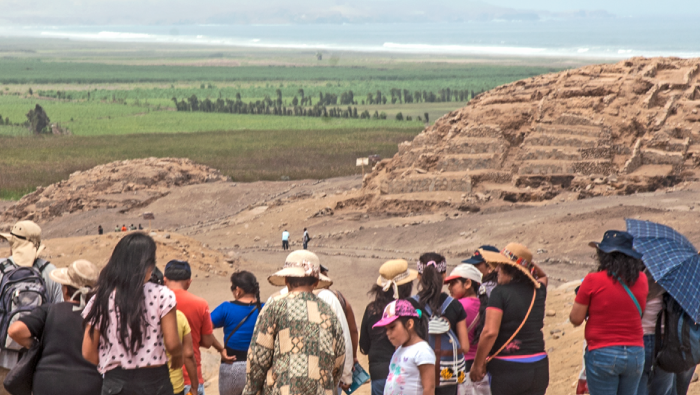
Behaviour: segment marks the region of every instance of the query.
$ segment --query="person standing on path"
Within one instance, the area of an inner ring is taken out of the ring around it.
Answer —
[[[98,225],[98,235],[103,235],[104,230],[103,229],[101,225]]]
[[[388,338],[384,327],[375,327],[373,326],[383,318],[383,312],[387,305],[397,299],[408,299],[412,292],[413,282],[418,276],[417,270],[409,269],[407,261],[403,260],[391,260],[384,263],[379,269],[379,278],[368,293],[373,300],[366,306],[361,325],[359,344],[360,351],[368,356],[372,395],[383,395],[392,355],[395,351],[395,347]]]
[[[448,285],[448,289],[452,297],[461,303],[467,315],[466,321],[469,343],[469,350],[465,355],[466,367],[466,371],[470,370],[475,356],[478,344],[478,339],[475,335],[476,329],[479,319],[480,303],[477,292],[482,281],[482,274],[474,265],[464,264],[459,264],[443,282]]]
[[[187,318],[190,326],[198,377],[198,387],[194,393],[204,395],[204,382],[202,374],[200,347],[207,348],[213,346],[222,355],[222,359],[230,362],[234,360],[227,356],[224,348],[216,339],[213,334],[213,326],[207,301],[188,292],[192,282],[191,275],[191,267],[187,261],[172,260],[166,264],[164,272],[164,283],[175,295],[177,302],[177,309],[183,312]],[[186,369],[184,373],[185,385],[185,393],[190,392],[192,384]]]
[[[311,240],[311,236],[310,238],[307,228],[304,228],[302,242],[303,240],[303,249],[306,250],[308,249],[308,242]]]
[[[35,223],[31,221],[19,221],[12,228],[10,234],[0,233],[0,237],[8,241],[10,245],[10,257],[6,259],[0,259],[0,269],[10,270],[16,267],[33,267],[40,271],[41,275],[45,282],[48,299],[44,303],[58,303],[63,301],[62,286],[51,279],[50,274],[57,268],[52,264],[38,257],[45,248],[41,243],[41,228]],[[16,350],[8,349],[0,351],[0,382],[4,381],[6,374],[18,363],[20,346],[16,345]],[[0,386],[0,395],[7,394],[4,387]],[[3,276],[0,272],[0,282]]]
[[[577,293],[570,315],[570,322],[575,326],[579,326],[587,319],[585,330],[585,337],[587,344],[584,356],[588,388],[592,394],[634,395],[637,391],[643,372],[645,359],[642,319],[649,290],[648,280],[643,270],[642,254],[633,248],[633,237],[630,233],[610,230],[605,233],[601,243],[591,242],[590,246],[596,248],[598,271],[587,275],[584,279]]]
[[[91,395],[100,394],[102,387],[102,377],[92,364],[84,359],[82,354],[83,334],[83,320],[81,313],[85,305],[86,296],[96,284],[99,274],[99,269],[89,261],[79,260],[72,263],[68,268],[56,269],[49,275],[53,280],[62,286],[63,298],[65,302],[46,304],[36,308],[28,315],[22,316],[9,327],[8,334],[13,340],[27,349],[32,347],[36,339],[41,339],[41,353],[35,369],[32,386],[32,395],[70,394],[75,395]]]
[[[127,234],[117,244],[107,264],[101,272],[95,288],[95,294],[90,300],[83,311],[84,327],[82,354],[85,359],[97,366],[98,372],[104,375],[101,394],[140,395],[173,395],[173,390],[168,367],[181,367],[183,363],[183,348],[177,333],[176,302],[175,295],[168,288],[149,282],[156,263],[156,245],[153,239],[141,232]],[[166,355],[166,350],[170,356],[170,361]]]
[[[282,234],[282,246],[284,251],[288,250],[289,248],[289,241],[290,233],[285,229]]]
[[[287,285],[289,292],[278,296],[265,305],[258,318],[247,357],[248,361],[246,384],[243,395],[269,394],[302,395],[330,395],[337,394],[346,357],[345,342],[343,330],[335,314],[329,305],[312,293],[315,287],[329,284],[319,284],[321,278],[319,261],[316,255],[307,251],[299,250],[287,255],[283,269],[268,277],[268,281],[275,286]]]
[[[545,272],[532,261],[532,253],[523,244],[509,243],[501,253],[479,250],[488,265],[494,266],[498,275],[498,284],[490,294],[484,328],[479,339],[476,355],[470,371],[470,379],[475,383],[484,379],[487,371],[490,375],[491,391],[492,395],[545,395],[549,382],[549,363],[542,331],[544,323],[548,278]]]
[[[223,327],[226,351],[227,355],[235,358],[235,362],[222,362],[219,371],[219,395],[240,395],[244,389],[246,377],[247,352],[250,346],[254,328],[263,305],[260,300],[260,289],[257,279],[251,272],[245,271],[232,273],[231,280],[231,291],[235,300],[224,302],[211,312],[211,316],[214,327],[219,328]]]

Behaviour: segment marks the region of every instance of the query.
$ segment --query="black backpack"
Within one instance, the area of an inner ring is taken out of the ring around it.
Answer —
[[[680,373],[695,367],[700,361],[700,325],[694,321],[667,292],[663,298],[663,307],[657,318],[655,334],[654,364],[667,372]],[[663,323],[664,332],[660,331]]]
[[[48,294],[45,282],[42,276],[43,271],[50,262],[40,259],[36,264],[40,267],[19,267],[9,260],[0,261],[0,270],[2,277],[0,284],[0,349],[18,351],[23,348],[8,336],[8,327],[20,317],[30,314],[32,310],[48,302]]]

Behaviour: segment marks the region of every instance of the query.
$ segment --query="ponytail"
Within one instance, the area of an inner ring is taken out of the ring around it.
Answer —
[[[441,305],[440,302],[440,296],[442,292],[443,282],[442,273],[439,272],[435,266],[429,265],[424,268],[418,288],[419,288],[418,295],[421,309],[425,310],[426,304],[432,310],[433,314],[439,314]]]

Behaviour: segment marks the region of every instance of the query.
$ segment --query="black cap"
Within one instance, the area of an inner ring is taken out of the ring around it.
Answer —
[[[488,245],[483,245],[476,250],[471,257],[465,260],[461,261],[461,263],[476,265],[483,263],[487,263],[483,258],[478,250],[481,249],[488,251],[499,253],[501,251],[494,246]]]
[[[633,246],[634,236],[628,232],[611,230],[605,232],[603,239],[600,243],[596,242],[590,242],[589,246],[599,249],[605,253],[620,252],[633,258],[640,259],[642,258],[643,254],[634,250]]]

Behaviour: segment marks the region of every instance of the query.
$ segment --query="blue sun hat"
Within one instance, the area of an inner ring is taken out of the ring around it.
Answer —
[[[600,250],[606,253],[619,252],[636,259],[642,259],[643,254],[635,250],[633,247],[634,236],[628,232],[612,230],[609,230],[605,232],[602,242],[590,242],[589,246]]]

